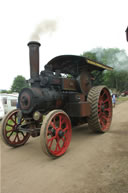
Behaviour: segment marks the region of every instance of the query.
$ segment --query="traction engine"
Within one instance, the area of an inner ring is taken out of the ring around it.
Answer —
[[[70,143],[72,134],[72,126],[87,123],[90,129],[95,132],[104,133],[108,131],[110,127],[112,116],[112,105],[110,92],[106,86],[93,86],[94,79],[91,73],[95,70],[101,71],[106,70],[112,70],[112,68],[110,67],[81,56],[71,55],[64,55],[58,56],[49,61],[44,67],[44,70],[39,73],[39,52],[40,42],[28,42],[29,49],[30,65],[30,79],[28,80],[30,87],[28,88],[23,88],[19,94],[18,103],[18,108],[8,113],[2,121],[1,134],[3,141],[8,145],[12,147],[18,147],[24,145],[28,140],[30,136],[35,137],[40,136],[41,147],[46,154],[53,158],[56,158],[63,155],[66,151]]]

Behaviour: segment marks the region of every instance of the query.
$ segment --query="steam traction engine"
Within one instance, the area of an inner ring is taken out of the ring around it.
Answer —
[[[58,56],[54,58],[45,65],[45,70],[39,73],[39,49],[40,43],[36,42],[31,42],[27,45],[29,46],[30,62],[30,78],[29,82],[32,87],[22,89],[19,94],[18,103],[18,109],[9,112],[2,121],[1,134],[3,141],[8,145],[14,147],[18,147],[26,143],[30,136],[35,137],[40,135],[40,139],[42,148],[45,153],[53,158],[59,157],[65,153],[71,141],[72,130],[71,125],[75,125],[79,124],[88,123],[89,128],[95,132],[104,133],[109,130],[112,117],[112,108],[111,97],[108,88],[105,86],[97,86],[93,87],[93,83],[91,72],[95,70],[101,71],[106,69],[112,71],[111,67],[93,61],[81,56],[67,55]]]

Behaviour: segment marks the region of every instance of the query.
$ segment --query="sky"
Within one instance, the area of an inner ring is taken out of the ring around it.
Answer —
[[[16,76],[21,75],[28,79],[30,78],[29,59],[29,51],[27,43],[32,40],[33,33],[38,29],[39,25],[44,24],[45,21],[54,21],[56,25],[53,32],[45,33],[40,33],[38,40],[41,44],[40,51],[40,72],[46,63],[53,58],[59,55],[70,54],[75,55],[79,55],[86,51],[90,51],[94,48],[100,47],[105,48],[115,48],[124,49],[128,56],[128,43],[126,39],[125,31],[128,25],[128,0],[10,0],[0,0],[0,57],[1,61],[0,66],[1,66],[0,75],[0,89],[10,89],[14,79]]]

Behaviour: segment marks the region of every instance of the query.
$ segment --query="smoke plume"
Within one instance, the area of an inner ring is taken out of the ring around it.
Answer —
[[[56,31],[57,27],[57,22],[54,20],[45,20],[43,21],[39,24],[37,26],[35,30],[32,34],[30,39],[34,41],[37,40],[35,41],[39,41],[40,40],[40,36],[44,34],[50,34],[50,35],[54,32]]]
[[[114,48],[105,49],[101,48],[94,48],[96,49],[92,49],[91,52],[94,53],[95,53],[97,60],[98,61],[105,64],[109,66],[112,66],[115,70],[119,71],[123,70],[128,71],[128,57],[124,50],[120,50],[117,48],[114,49]]]

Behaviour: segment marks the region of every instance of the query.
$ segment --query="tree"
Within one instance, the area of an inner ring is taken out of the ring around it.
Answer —
[[[11,90],[13,92],[18,92],[18,94],[21,90],[22,89],[25,87],[28,87],[28,83],[27,83],[25,78],[23,76],[19,75],[15,78],[14,77],[13,85],[12,83]]]
[[[128,72],[124,70],[119,71],[115,71],[115,70],[113,71],[104,73],[104,82],[108,87],[112,88],[116,88],[116,90],[120,92],[128,90]]]
[[[5,90],[0,90],[0,93],[6,93],[11,94],[12,92],[13,91],[9,90],[3,89]]]
[[[92,73],[95,78],[94,85],[103,84],[107,85],[110,88],[116,88],[117,91],[121,92],[127,90],[128,90],[128,57],[125,52],[124,50],[121,50],[117,48],[111,48],[107,49],[99,48],[95,48],[88,52],[84,52],[83,55],[84,56],[88,58],[104,64],[110,66],[114,68],[114,70],[112,71],[105,71],[101,74],[100,72],[96,71],[92,72]]]

